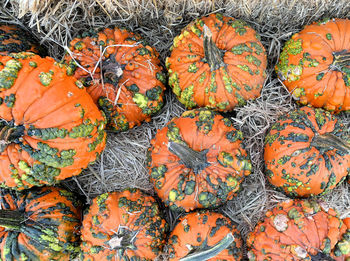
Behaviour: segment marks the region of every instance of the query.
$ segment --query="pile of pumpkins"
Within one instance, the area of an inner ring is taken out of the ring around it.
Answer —
[[[0,260],[69,260],[77,256],[82,260],[155,260],[167,245],[169,260],[242,260],[244,251],[241,236],[232,221],[214,209],[222,205],[239,193],[242,181],[252,172],[252,164],[243,142],[243,133],[234,128],[231,121],[220,114],[244,105],[247,100],[259,97],[266,75],[267,57],[259,35],[245,22],[216,13],[197,19],[188,25],[175,38],[166,62],[169,86],[188,110],[157,132],[148,149],[147,162],[151,182],[163,204],[173,210],[185,213],[168,236],[168,228],[156,199],[137,189],[106,193],[96,197],[82,215],[82,205],[74,194],[55,186],[62,180],[78,174],[97,159],[105,146],[107,130],[118,132],[125,131],[150,120],[163,107],[166,79],[157,52],[138,35],[116,27],[86,32],[71,41],[61,62],[45,56],[45,51],[23,30],[13,25],[0,26],[0,187]],[[309,25],[286,42],[276,69],[279,78],[301,105],[307,105],[280,117],[266,136],[264,154],[267,178],[273,186],[292,197],[313,197],[312,199],[292,199],[281,203],[266,213],[265,217],[247,237],[248,260],[350,260],[350,219],[341,220],[335,211],[317,203],[314,197],[327,193],[345,179],[350,171],[350,150],[348,133],[344,125],[331,114],[350,110],[350,25],[350,21],[343,19],[331,19]]]

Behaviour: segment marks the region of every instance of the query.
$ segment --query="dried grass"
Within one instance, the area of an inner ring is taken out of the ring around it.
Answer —
[[[2,7],[0,19],[25,25],[30,30],[48,47],[51,55],[57,59],[61,59],[64,48],[76,33],[91,27],[97,28],[112,24],[126,27],[143,35],[158,50],[163,61],[168,54],[173,37],[188,23],[195,18],[216,11],[247,21],[259,32],[269,57],[268,75],[261,97],[254,101],[250,101],[246,106],[236,109],[229,115],[236,127],[242,130],[246,139],[246,144],[252,159],[254,172],[243,182],[243,188],[235,199],[219,209],[236,222],[244,238],[254,227],[265,211],[287,197],[275,191],[266,182],[263,170],[263,140],[266,132],[279,115],[296,107],[289,94],[278,80],[273,70],[284,42],[294,33],[300,30],[304,25],[324,17],[349,17],[350,3],[346,0],[310,0],[306,1],[288,0],[271,1],[267,0],[167,0],[68,0],[62,1],[44,0],[20,0],[8,1],[0,0]],[[154,136],[157,129],[163,127],[173,116],[178,116],[185,110],[176,100],[171,92],[166,95],[167,105],[151,122],[124,133],[108,135],[107,147],[100,160],[81,175],[63,183],[68,187],[81,192],[88,200],[100,193],[130,187],[137,187],[153,193],[145,165],[146,152],[150,139]],[[350,216],[350,193],[348,184],[343,184],[323,198],[330,206],[338,210],[342,217]],[[167,211],[167,218],[172,227],[175,224],[178,214]],[[350,115],[342,114],[338,116],[350,127]]]

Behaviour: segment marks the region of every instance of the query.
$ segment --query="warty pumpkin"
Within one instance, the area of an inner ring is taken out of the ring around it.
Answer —
[[[288,195],[304,197],[323,194],[331,190],[338,184],[343,181],[350,172],[350,152],[349,137],[344,125],[327,111],[320,108],[315,109],[308,107],[303,107],[284,115],[280,116],[276,123],[273,124],[269,132],[265,138],[264,156],[267,176],[270,183],[282,190]]]
[[[146,44],[144,40],[138,35],[123,29],[115,28],[107,28],[99,32],[84,33],[83,35],[72,40],[69,45],[69,53],[65,56],[65,60],[69,65],[74,76],[83,81],[95,103],[103,110],[107,117],[108,123],[108,128],[115,131],[124,131],[141,124],[142,121],[150,121],[152,115],[158,112],[161,108],[163,104],[163,96],[165,79],[157,52],[154,48]]]
[[[279,77],[287,88],[298,101],[302,105],[310,104],[314,107],[322,107],[327,110],[337,112],[350,110],[350,35],[349,31],[350,25],[350,21],[346,19],[323,19],[325,20],[308,25],[301,31],[295,34],[286,43],[280,56],[279,62],[276,67],[276,71]]]
[[[272,260],[275,261],[294,261],[298,260],[321,261],[345,261],[350,259],[350,227],[346,226],[333,209],[328,209],[323,207],[315,201],[309,200],[290,200],[280,203],[266,214],[265,219],[258,223],[254,230],[249,234],[247,239],[248,253],[249,260],[254,261]]]
[[[46,52],[42,46],[40,46],[31,34],[17,25],[11,24],[0,24],[0,55],[7,55],[11,53],[16,53],[24,51],[33,52],[42,56],[45,56]]]
[[[105,119],[79,81],[71,76],[67,76],[65,67],[56,63],[52,58],[42,58],[32,53],[23,53],[0,56],[0,186],[21,189],[48,184],[54,184],[64,179],[78,174],[98,157],[104,148],[106,135],[104,130]]]
[[[158,205],[154,198],[145,194],[137,189],[129,189],[121,192],[114,192],[102,194],[94,199],[84,216],[81,232],[81,239],[82,239],[80,259],[90,261],[113,260],[154,260],[161,251],[165,242],[165,237],[168,226],[161,214]]]
[[[194,261],[213,260],[222,260],[231,261],[242,260],[243,251],[242,246],[242,242],[240,234],[231,220],[221,214],[209,211],[199,211],[190,213],[180,218],[179,222],[169,236],[168,248],[169,250],[169,260]]]
[[[265,50],[260,41],[259,35],[248,25],[243,21],[229,17],[218,13],[197,19],[185,27],[179,35],[175,37],[171,50],[171,55],[166,60],[166,64],[169,74],[169,84],[181,102],[189,109],[196,107],[206,107],[220,111],[230,111],[237,105],[243,106],[248,99],[253,99],[259,97],[266,75],[265,71],[267,62]]]
[[[44,261],[49,260],[71,260],[79,253],[79,231],[81,223],[81,204],[78,199],[72,193],[60,188],[52,187],[43,187],[17,192],[12,190],[0,189],[0,258],[5,261],[22,260],[40,260]]]
[[[243,144],[243,134],[232,126],[231,121],[215,112],[205,108],[201,108],[184,112],[181,117],[172,119],[166,126],[158,131],[155,137],[151,142],[151,146],[148,150],[147,164],[149,169],[150,179],[153,184],[158,195],[168,207],[174,210],[188,211],[197,208],[214,208],[233,198],[245,176],[251,174],[251,163]]]

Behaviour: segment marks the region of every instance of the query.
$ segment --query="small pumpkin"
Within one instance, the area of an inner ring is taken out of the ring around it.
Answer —
[[[184,261],[191,260],[233,260],[242,260],[243,251],[242,246],[242,242],[240,234],[231,220],[221,214],[209,211],[201,211],[197,212],[193,212],[181,217],[178,223],[170,234],[168,243],[169,255],[169,260],[180,260]]]
[[[286,43],[280,56],[279,62],[276,67],[276,71],[279,77],[287,88],[298,101],[302,105],[310,104],[314,107],[322,107],[327,110],[337,112],[350,110],[350,51],[349,32],[350,20],[344,19],[324,19],[324,20],[307,25],[303,30],[295,34]]]
[[[155,137],[151,142],[151,146],[148,151],[148,166],[151,180],[159,197],[173,210],[189,211],[198,208],[216,207],[233,198],[245,176],[251,174],[251,163],[243,144],[243,134],[234,128],[230,120],[213,111],[203,108],[184,112],[181,117],[172,119],[165,127],[158,131]]]
[[[115,27],[113,28],[107,28],[99,32],[84,33],[81,37],[77,37],[70,42],[69,47],[70,52],[65,56],[65,60],[69,65],[74,76],[83,81],[95,103],[103,110],[107,117],[108,121],[108,128],[115,131],[124,131],[141,124],[142,121],[150,121],[152,115],[158,112],[161,108],[163,104],[163,96],[165,79],[157,52],[154,48],[146,44],[140,36],[126,30]]]
[[[0,56],[0,186],[18,189],[23,189],[35,186],[41,186],[45,184],[54,184],[64,179],[78,174],[98,157],[104,148],[106,135],[104,130],[105,119],[79,81],[75,78],[66,74],[66,70],[63,66],[58,64],[51,58],[42,58],[32,53],[22,53]]]
[[[166,60],[166,64],[169,74],[169,84],[181,102],[189,109],[196,107],[208,107],[215,110],[222,111],[230,111],[237,105],[243,106],[247,100],[257,98],[260,94],[267,73],[265,73],[267,61],[265,50],[260,41],[259,35],[248,25],[243,21],[229,17],[216,13],[197,19],[185,27],[179,35],[175,37],[171,50],[171,55]]]
[[[0,24],[0,55],[7,55],[11,53],[16,53],[24,51],[33,52],[42,56],[45,56],[46,53],[43,47],[40,46],[30,33],[23,29],[17,25],[11,24]]]
[[[270,183],[282,190],[288,195],[304,197],[323,194],[331,190],[338,184],[344,180],[349,173],[350,169],[350,147],[348,141],[348,133],[343,124],[329,113],[320,108],[316,109],[308,107],[303,107],[284,115],[280,116],[276,123],[273,124],[269,132],[265,138],[264,156],[267,176]]]
[[[81,224],[81,204],[78,199],[72,193],[60,188],[52,187],[43,187],[41,188],[33,188],[29,190],[18,192],[12,190],[0,189],[0,256],[1,260],[9,261],[16,260],[71,260],[79,253],[79,228]]]
[[[165,241],[165,235],[168,227],[166,221],[163,219],[158,206],[154,198],[143,193],[137,189],[129,189],[121,192],[114,192],[102,194],[94,199],[84,216],[82,229],[81,230],[82,238],[81,251],[80,260],[98,261],[105,260],[154,260],[161,251]]]
[[[258,223],[254,230],[249,234],[247,239],[248,253],[249,260],[254,261],[266,260],[283,261],[306,260],[325,260],[342,261],[349,260],[350,256],[350,227],[346,226],[333,209],[327,209],[323,207],[315,201],[309,200],[291,200],[280,203],[266,214],[265,219]]]

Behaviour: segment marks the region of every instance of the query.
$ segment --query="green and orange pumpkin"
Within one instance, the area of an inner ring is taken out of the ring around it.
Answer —
[[[301,31],[295,34],[286,43],[281,53],[279,62],[276,67],[276,71],[279,77],[287,88],[298,101],[302,105],[310,104],[314,107],[322,107],[327,110],[337,112],[350,110],[350,35],[349,31],[350,25],[350,20],[344,19],[323,19],[325,20],[308,25]]]
[[[197,208],[214,208],[233,198],[239,189],[244,177],[251,173],[251,163],[243,144],[243,133],[233,127],[231,121],[215,112],[205,108],[202,108],[184,112],[181,117],[172,119],[165,127],[158,131],[155,137],[151,142],[151,146],[148,151],[148,166],[151,180],[159,197],[163,200],[165,204],[174,210],[188,211]]]
[[[235,261],[242,260],[243,256],[242,242],[240,234],[231,220],[221,214],[209,211],[201,211],[197,212],[193,212],[181,217],[178,223],[170,234],[168,244],[169,260],[180,260],[184,261],[197,260],[208,260],[213,261],[218,260]]]
[[[154,48],[146,44],[140,36],[126,30],[115,27],[116,28],[107,28],[99,32],[84,33],[81,37],[77,37],[70,42],[68,54],[65,57],[65,62],[69,64],[72,74],[83,82],[94,101],[106,114],[108,121],[108,128],[115,131],[124,131],[141,124],[142,121],[150,121],[152,115],[158,112],[161,108],[163,104],[163,96],[165,79],[157,52]]]
[[[166,233],[168,225],[162,217],[157,203],[154,198],[145,194],[137,189],[129,189],[121,192],[114,192],[102,194],[94,199],[91,205],[87,210],[84,216],[81,232],[81,239],[82,239],[80,259],[88,261],[121,260],[154,260],[161,253],[165,240]]]
[[[41,187],[19,192],[12,190],[0,189],[0,260],[9,261],[39,260],[38,261],[55,260],[66,261],[71,260],[79,253],[79,233],[81,222],[81,204],[78,199],[72,193],[60,188],[52,187]]]
[[[169,74],[169,84],[181,102],[189,109],[196,107],[206,107],[220,111],[230,111],[237,105],[243,106],[247,100],[257,98],[260,94],[266,75],[265,71],[267,63],[266,53],[259,36],[249,25],[242,21],[216,13],[197,19],[185,27],[179,35],[175,37],[171,50],[171,55],[167,58],[166,63]]]
[[[11,24],[0,24],[0,55],[7,55],[11,53],[16,53],[26,51],[35,53],[45,57],[46,52],[42,46],[40,46],[31,34],[17,25]]]
[[[269,132],[265,138],[264,156],[267,176],[269,181],[275,186],[291,196],[299,196],[304,197],[323,194],[331,190],[338,184],[343,181],[350,172],[350,153],[349,134],[344,125],[327,111],[320,108],[303,107],[284,115],[280,116],[276,123],[273,124]]]
[[[334,210],[323,207],[315,201],[309,200],[291,200],[280,203],[266,214],[265,219],[258,223],[254,230],[249,234],[247,239],[248,253],[249,260],[254,261],[272,260],[275,261],[294,261],[298,260],[321,261],[348,261],[350,258],[350,226],[348,226],[339,218]]]
[[[67,75],[65,67],[57,63],[51,58],[42,58],[32,53],[22,53],[0,56],[0,186],[18,189],[22,189],[45,184],[54,184],[64,179],[78,174],[91,163],[95,161],[104,148],[106,136],[104,129],[106,120],[82,85],[76,78]]]

